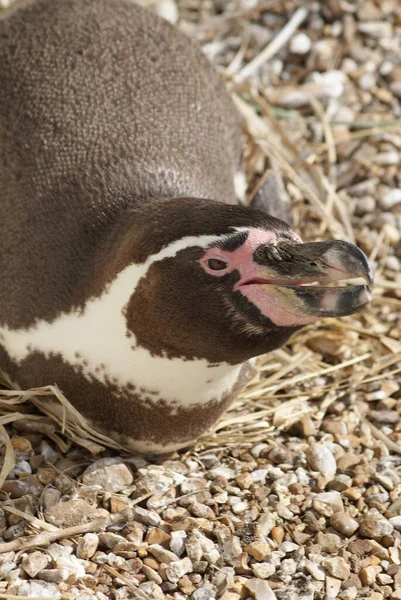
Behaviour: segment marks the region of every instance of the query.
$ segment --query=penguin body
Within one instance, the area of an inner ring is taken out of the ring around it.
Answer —
[[[241,134],[239,117],[223,83],[198,47],[174,27],[129,0],[37,0],[19,4],[0,20],[0,367],[23,388],[56,383],[92,425],[137,452],[167,452],[190,444],[220,416],[245,382],[248,359],[281,346],[299,327],[321,316],[352,313],[369,301],[364,285],[354,295],[302,290],[297,286],[322,278],[329,264],[331,279],[340,262],[344,272],[370,277],[367,261],[353,245],[311,249],[285,223],[263,212],[236,205],[234,181],[241,167]]]

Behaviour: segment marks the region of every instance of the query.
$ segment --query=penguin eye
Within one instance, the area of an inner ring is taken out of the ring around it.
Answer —
[[[206,263],[209,269],[216,271],[220,271],[225,269],[228,267],[228,263],[224,260],[215,258],[210,258],[212,259],[208,259]]]

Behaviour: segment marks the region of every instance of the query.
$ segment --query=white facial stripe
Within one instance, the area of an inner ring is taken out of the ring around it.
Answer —
[[[102,382],[115,379],[117,384],[123,386],[130,384],[150,390],[159,390],[164,401],[176,401],[182,406],[218,399],[232,388],[238,376],[241,366],[233,366],[226,363],[211,367],[205,359],[188,361],[178,358],[154,357],[146,349],[136,346],[135,336],[128,337],[124,311],[139,282],[153,263],[176,255],[180,250],[196,246],[205,248],[220,238],[216,236],[187,236],[170,244],[141,264],[129,266],[122,271],[99,298],[88,301],[83,310],[63,314],[51,323],[41,320],[28,329],[12,330],[6,327],[0,327],[3,344],[14,361],[20,362],[36,350],[46,355],[57,354],[70,364],[81,368],[85,375],[94,377]]]

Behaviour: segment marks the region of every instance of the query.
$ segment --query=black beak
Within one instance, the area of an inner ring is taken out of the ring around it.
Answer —
[[[283,306],[299,314],[320,317],[332,317],[349,315],[359,310],[371,301],[370,287],[373,283],[372,271],[367,257],[359,248],[348,242],[336,240],[328,242],[298,243],[283,241],[275,245],[260,245],[254,252],[254,261],[266,268],[266,275],[269,280],[265,285],[274,285],[279,293]],[[367,284],[341,287],[331,287],[327,284],[354,278],[363,278]]]

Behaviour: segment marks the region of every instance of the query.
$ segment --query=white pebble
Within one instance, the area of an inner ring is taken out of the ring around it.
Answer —
[[[396,188],[388,191],[384,193],[382,198],[380,200],[380,205],[383,209],[387,209],[391,208],[397,204],[401,203],[401,188]]]
[[[292,38],[289,46],[292,53],[301,55],[309,52],[312,46],[312,42],[309,36],[305,33],[302,32],[297,34]]]
[[[376,86],[376,80],[375,76],[371,73],[364,73],[359,79],[359,86],[363,89],[368,91],[372,89]]]
[[[335,475],[337,468],[336,460],[330,449],[326,445],[317,443],[312,445],[307,453],[307,459],[310,466],[315,470],[319,472],[324,475]]]
[[[376,164],[385,166],[392,165],[398,165],[400,161],[400,156],[399,152],[395,151],[390,151],[386,152],[380,152],[373,157],[373,159]]]

